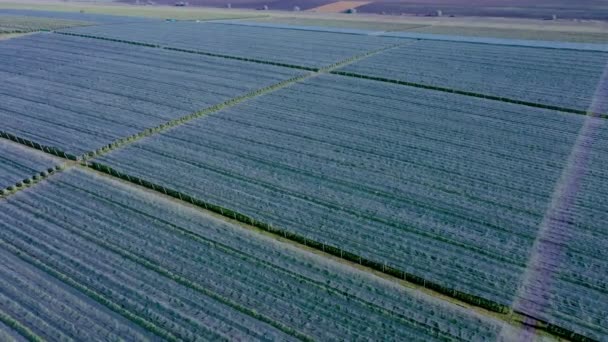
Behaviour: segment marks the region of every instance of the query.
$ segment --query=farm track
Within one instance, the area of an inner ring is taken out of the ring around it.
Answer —
[[[424,279],[364,258],[332,246],[326,245],[263,223],[231,210],[208,203],[171,189],[120,173],[110,168],[90,160],[141,139],[162,132],[190,121],[232,106],[257,96],[265,94],[323,73],[327,73],[374,79],[366,76],[340,72],[335,69],[380,52],[406,44],[392,46],[365,53],[324,68],[313,68],[238,57],[165,47],[149,44],[111,39],[92,36],[55,32],[56,33],[171,50],[299,69],[312,72],[249,93],[222,103],[143,131],[132,136],[120,139],[104,147],[80,156],[75,156],[51,147],[41,145],[5,132],[0,132],[0,137],[69,160],[52,170],[48,169],[48,177],[68,168],[83,166],[152,190],[156,192],[194,205],[278,236],[323,253],[338,257],[350,263],[358,264],[369,271],[374,270],[419,286],[445,300],[444,295],[464,306],[498,318],[511,324],[529,324],[531,318],[535,329],[547,332],[551,335],[576,341],[592,341],[586,337],[532,317],[528,317],[503,305],[451,289],[447,289]],[[45,265],[43,261],[37,259],[1,240],[0,245],[18,256],[22,259],[83,292],[95,300],[126,317],[141,326],[169,340],[176,340],[176,337],[138,316],[124,309],[83,285]],[[536,104],[466,92],[460,92],[444,88],[432,87],[387,79],[375,79],[378,81],[393,83],[446,92],[535,107],[552,109],[573,114],[589,115],[586,112],[564,108]],[[126,251],[116,250],[117,253],[175,281],[199,291],[205,291],[204,287],[197,290],[196,285],[183,278]],[[36,184],[46,177],[28,182],[25,186],[3,196],[8,196],[22,189]],[[24,329],[23,334],[29,339],[35,341],[37,337]],[[10,317],[3,317],[0,312],[0,320],[10,325]],[[198,239],[202,237],[187,231],[182,233]],[[608,114],[592,113],[597,117],[608,119]],[[305,335],[296,337],[307,340]]]
[[[359,78],[425,89],[473,97],[502,102],[516,104],[531,107],[553,110],[571,114],[584,115],[590,115],[599,118],[608,119],[608,113],[589,113],[583,110],[559,106],[550,105],[542,103],[526,101],[505,97],[489,95],[481,93],[465,91],[449,88],[387,78],[336,70],[340,67],[346,65],[340,62],[325,68],[316,68],[292,64],[275,62],[259,59],[253,59],[230,55],[213,53],[197,50],[177,48],[155,44],[110,38],[92,35],[71,33],[67,32],[52,31],[53,33],[58,34],[123,43],[128,44],[168,50],[230,59],[297,69],[306,71],[323,72],[350,77]],[[399,44],[384,49],[389,49],[399,46],[406,46],[415,42]]]

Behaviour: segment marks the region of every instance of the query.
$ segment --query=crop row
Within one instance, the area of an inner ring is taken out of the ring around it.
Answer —
[[[119,338],[137,340],[148,339],[152,336],[136,326],[130,325],[128,320],[100,305],[96,302],[56,279],[30,265],[4,249],[0,249],[0,275],[2,279],[0,286],[0,306],[3,313],[16,319],[23,326],[31,329],[32,333],[45,340],[65,340],[69,339],[102,340],[115,340]]]
[[[359,54],[404,42],[402,39],[347,35],[337,33],[288,30],[260,27],[252,27],[215,23],[173,22],[169,23],[142,23],[117,26],[102,26],[63,30],[63,32],[158,45],[191,51],[198,51],[311,68],[325,67]]]
[[[582,111],[588,110],[593,100],[606,101],[606,99],[596,95],[596,91],[603,72],[608,62],[608,53],[564,50],[552,50],[524,47],[501,46],[452,42],[420,41],[415,44],[395,49],[389,50],[340,69],[342,72],[390,79],[428,86],[454,90],[488,96]]]
[[[117,323],[108,333],[135,332],[138,324],[166,339],[226,338],[299,340],[316,339],[448,340],[491,340],[501,333],[518,334],[517,329],[424,295],[415,294],[398,285],[211,217],[197,210],[146,193],[130,186],[78,169],[71,169],[36,187],[11,196],[0,204],[0,245],[60,279],[129,319],[130,323]],[[24,326],[36,325],[38,334],[51,334],[58,314],[68,323],[78,316],[62,313],[60,308],[78,309],[63,299],[66,295],[60,295],[38,318],[41,322],[18,320]],[[19,281],[11,277],[4,287],[14,287]],[[30,316],[14,313],[16,319]],[[23,302],[31,299],[11,296]],[[4,288],[0,285],[0,295],[6,295]],[[7,268],[10,263],[0,264],[0,268]],[[99,309],[88,315],[102,314]]]
[[[0,195],[14,190],[19,187],[23,186],[27,183],[34,182],[38,180],[48,173],[49,168],[53,173],[56,165],[62,162],[58,159],[43,153],[29,149],[7,140],[0,138]]]
[[[289,79],[299,74],[296,70],[217,58],[114,44],[107,42],[60,35],[44,34],[13,39],[0,46],[0,57],[4,61],[0,67],[0,74],[5,80],[0,93],[0,119],[3,123],[3,130],[23,138],[76,155],[95,150],[120,138],[133,135],[166,122]]]
[[[557,112],[376,82],[331,75],[322,75],[284,88],[138,142],[99,158],[97,162],[115,169],[118,173],[142,179],[198,200],[217,205],[321,244],[336,247],[388,267],[398,269],[440,285],[508,306],[515,298],[539,227],[584,118]],[[573,210],[594,214],[594,219],[580,220],[574,228],[579,237],[569,242],[562,281],[565,287],[583,288],[576,276],[582,274],[601,283],[603,278],[587,271],[605,267],[601,243],[607,236],[600,223],[607,219],[603,202],[587,201]],[[595,161],[588,172],[598,180],[581,195],[581,199],[603,197],[608,193],[605,146],[597,145],[589,152]],[[586,298],[604,295],[601,288],[579,293]],[[555,301],[566,301],[577,293],[559,292]],[[584,269],[576,260],[586,260]]]
[[[579,332],[596,340],[604,340],[608,334],[608,254],[604,248],[608,243],[605,226],[608,210],[606,195],[598,191],[606,181],[596,175],[595,170],[605,168],[606,153],[596,154],[592,152],[603,148],[608,131],[608,123],[604,120],[589,117],[582,128],[568,163],[552,197],[552,202],[541,224],[535,247],[530,256],[529,266],[514,307],[517,311],[549,321],[563,328]],[[593,229],[580,229],[580,227],[593,227]],[[586,253],[575,253],[582,250],[590,252]]]
[[[0,33],[22,33],[47,30],[53,30],[66,28],[76,26],[90,25],[87,22],[41,18],[20,16],[4,15],[0,13]]]
[[[14,320],[7,315],[0,311],[0,340],[8,342],[23,342],[28,341],[27,337],[31,338],[30,341],[40,341],[34,334],[27,330],[20,332],[20,326],[17,326]]]
[[[66,28],[70,26],[70,24],[77,25],[84,25],[84,22],[76,22],[57,20],[49,20],[41,18],[4,15],[0,14],[0,32],[5,33],[15,33],[28,32]]]

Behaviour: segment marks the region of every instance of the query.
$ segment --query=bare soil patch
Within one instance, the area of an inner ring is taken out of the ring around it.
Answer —
[[[362,6],[366,5],[370,3],[370,1],[339,1],[310,9],[312,11],[323,13],[341,13],[346,11],[350,9],[355,9]]]

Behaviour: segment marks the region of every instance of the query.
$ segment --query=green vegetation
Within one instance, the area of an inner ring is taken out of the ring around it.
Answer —
[[[28,328],[24,326],[14,319],[8,315],[1,311],[0,312],[0,322],[5,324],[11,328],[17,331],[24,337],[29,341],[35,342],[39,342],[45,341],[35,334]],[[0,337],[2,337],[1,333]]]

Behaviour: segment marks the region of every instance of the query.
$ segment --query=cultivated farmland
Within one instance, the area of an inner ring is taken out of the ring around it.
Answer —
[[[256,27],[219,23],[168,22],[160,25],[151,23],[134,24],[117,26],[102,26],[64,30],[67,32],[121,40],[141,42],[180,49],[232,56],[310,68],[326,67],[363,53],[406,42],[402,39],[347,35],[327,32],[312,32],[300,30],[282,30],[265,27]]]
[[[302,74],[296,70],[205,56],[180,53],[158,49],[53,34],[32,36],[12,40],[0,45],[0,52],[3,62],[0,66],[0,74],[5,81],[0,91],[0,110],[1,130],[46,146],[51,146],[71,155],[77,156],[102,147],[120,138],[128,137],[170,121],[286,80]]]
[[[43,172],[48,172],[48,169],[53,169],[62,162],[58,159],[44,153],[30,149],[16,143],[4,139],[0,139],[0,191],[4,191],[9,187],[14,188],[19,183],[23,184],[23,181],[28,180],[35,176],[38,180]]]
[[[136,340],[153,339],[153,335],[132,324],[125,318],[120,316],[62,282],[28,263],[4,249],[0,249],[0,275],[3,280],[0,284],[0,322],[11,326],[15,336],[37,336],[49,340],[65,340],[69,339],[92,340],[117,339],[123,338]],[[4,330],[0,324],[0,331]],[[0,244],[6,243],[3,239]]]
[[[608,53],[596,52],[543,49],[436,41],[419,41],[415,44],[385,51],[362,61],[347,66],[339,70],[344,72],[439,88],[449,91],[469,92],[482,96],[488,96],[548,106],[555,106],[584,112],[590,107],[604,69],[608,64]],[[606,104],[607,99],[603,97],[598,99]]]
[[[429,281],[508,306],[514,300],[528,256],[557,181],[583,120],[580,116],[376,82],[337,76],[321,76],[299,83],[131,145],[101,158],[99,162],[125,174],[141,178],[212,204],[216,204],[304,237],[425,278]],[[592,241],[578,240],[569,247],[569,260],[583,258],[597,267],[608,269],[603,262],[593,261],[586,246]],[[605,180],[606,150],[598,145],[592,152],[597,161],[589,172]],[[584,224],[582,230],[601,231],[598,220]],[[586,193],[604,197],[608,189],[600,185]],[[595,212],[602,212],[600,203],[586,203]],[[573,270],[568,279],[576,280],[577,271]]]
[[[90,23],[79,21],[48,19],[32,17],[5,15],[0,13],[0,34],[11,33],[24,33],[45,30],[52,30],[70,27],[73,26],[80,26],[89,25]]]
[[[0,340],[133,340],[188,341],[209,340],[284,341],[367,340],[396,341],[530,341],[535,340],[608,341],[608,236],[605,226],[608,219],[608,73],[603,73],[608,54],[606,45],[399,33],[231,21],[202,23],[103,16],[89,26],[29,35],[0,42],[0,309]],[[39,12],[41,20],[68,20],[86,13]]]
[[[358,271],[345,269],[339,264],[205,215],[196,210],[149,195],[141,190],[79,170],[69,170],[48,181],[36,191],[26,190],[0,204],[0,245],[19,254],[20,261],[0,263],[0,272],[10,272],[10,267],[39,263],[49,274],[58,274],[76,288],[85,287],[84,291],[131,320],[131,324],[121,323],[124,332],[109,331],[105,333],[137,334],[140,324],[168,339],[225,338],[286,340],[328,338],[334,339],[381,338],[378,334],[386,334],[387,338],[433,340],[453,339],[480,340],[495,338],[503,330],[515,330],[496,321],[465,312],[456,306],[437,302],[425,296],[419,297],[381,279]],[[52,334],[54,328],[28,319],[18,322],[36,333]],[[52,281],[25,265],[17,276],[40,277],[42,283]],[[78,310],[67,303],[74,295],[61,291],[56,298],[71,310]],[[50,307],[46,323],[57,319],[58,310]],[[19,303],[15,303],[15,312],[7,312],[19,320]],[[104,323],[100,318],[94,321],[102,335]],[[3,251],[0,261],[15,257]],[[106,312],[91,311],[87,314],[109,316]],[[85,332],[73,331],[72,337],[82,337]],[[17,301],[36,300],[15,296]],[[55,326],[61,334],[67,329]],[[96,305],[81,301],[78,305]],[[225,277],[228,269],[232,276]]]

